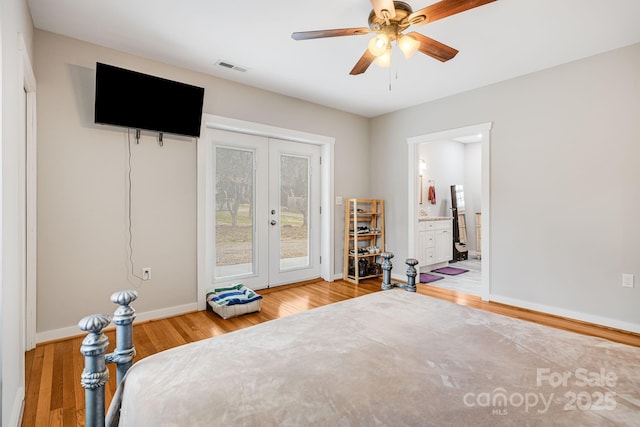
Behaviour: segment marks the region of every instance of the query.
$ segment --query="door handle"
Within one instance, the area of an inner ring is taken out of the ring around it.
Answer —
[[[270,223],[272,226],[276,225],[277,223],[277,221],[275,220],[271,220]]]

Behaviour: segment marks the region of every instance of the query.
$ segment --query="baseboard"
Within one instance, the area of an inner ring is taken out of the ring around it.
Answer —
[[[391,278],[392,280],[396,280],[400,282],[405,283],[407,282],[407,278],[406,274],[404,275],[396,274],[392,273],[391,276]],[[419,280],[416,281],[416,282],[417,283]]]
[[[490,301],[504,304],[516,307],[528,309],[571,319],[590,323],[598,325],[636,333],[640,333],[640,324],[632,323],[610,318],[569,310],[553,306],[544,305],[508,297],[493,294],[489,297]]]
[[[24,407],[25,390],[24,387],[20,387],[16,392],[16,396],[13,403],[11,412],[10,425],[12,427],[20,427],[22,423],[22,419]]]
[[[144,312],[137,312],[136,315],[135,323],[175,316],[194,311],[197,311],[197,303],[193,303]],[[84,334],[77,326],[70,326],[68,327],[36,333],[36,344],[68,338]],[[114,325],[110,325],[106,330],[113,329]]]

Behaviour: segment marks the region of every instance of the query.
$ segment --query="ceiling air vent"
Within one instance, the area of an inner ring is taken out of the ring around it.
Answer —
[[[219,60],[216,62],[216,66],[217,65],[224,68],[230,69],[241,72],[246,72],[247,68],[235,65],[227,61]]]

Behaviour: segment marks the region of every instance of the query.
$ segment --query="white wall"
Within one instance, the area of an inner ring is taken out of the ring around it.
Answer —
[[[419,148],[421,158],[425,160],[427,167],[423,183],[427,188],[430,180],[434,181],[436,193],[436,204],[432,205],[429,203],[426,196],[423,197],[423,209],[428,210],[428,216],[437,216],[452,217],[451,206],[450,185],[464,184],[465,170],[464,152],[465,154],[463,143],[445,140],[422,144]]]
[[[111,313],[115,307],[108,299],[112,292],[125,288],[137,288],[141,295],[134,305],[138,313],[165,313],[168,308],[187,309],[196,305],[196,143],[165,135],[163,148],[159,148],[152,133],[144,133],[140,145],[132,147],[133,171],[133,221],[135,266],[152,268],[152,280],[142,283],[129,273],[126,198],[127,142],[126,130],[93,124],[93,115],[95,62],[99,61],[205,87],[204,112],[237,119],[335,137],[335,195],[346,197],[370,197],[370,190],[368,161],[351,161],[366,154],[370,138],[368,119],[138,57],[46,32],[35,31],[35,70],[38,81],[38,244],[38,301],[37,322],[38,340],[77,331],[74,326],[82,316],[97,312]],[[343,206],[335,207],[335,273],[342,272]],[[122,102],[135,102],[134,98]]]
[[[20,157],[20,115],[24,113],[19,107],[20,98],[24,96],[19,83],[19,72],[22,62],[18,54],[20,48],[19,33],[23,38],[30,58],[33,58],[33,28],[30,14],[26,2],[22,0],[8,0],[1,3],[2,44],[2,194],[2,295],[0,308],[2,320],[1,338],[2,346],[2,415],[2,426],[15,426],[19,423],[24,393],[24,337],[22,327],[24,323],[24,288],[20,286],[22,260],[20,254],[23,247],[19,231],[24,212],[20,207],[21,194],[18,161]]]
[[[491,137],[491,270],[490,291],[493,299],[632,330],[640,331],[640,284],[631,289],[621,287],[621,273],[634,273],[637,283],[640,275],[640,260],[638,256],[640,196],[637,185],[640,180],[639,158],[640,112],[640,43],[582,60],[379,117],[372,121],[372,164],[386,164],[390,170],[403,170],[408,160],[406,138],[482,123],[493,122]],[[405,174],[371,176],[373,186],[390,207],[387,214],[388,245],[400,260],[407,256],[407,200]]]

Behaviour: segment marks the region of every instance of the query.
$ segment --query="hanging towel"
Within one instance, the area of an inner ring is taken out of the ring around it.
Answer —
[[[428,201],[433,205],[437,204],[436,203],[436,198],[435,187],[432,185],[430,185],[428,189]]]

